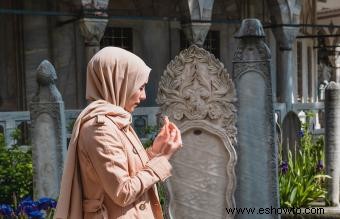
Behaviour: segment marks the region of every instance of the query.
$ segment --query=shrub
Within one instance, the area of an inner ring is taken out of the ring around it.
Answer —
[[[32,196],[33,192],[33,174],[32,157],[32,153],[30,149],[26,151],[21,150],[18,145],[13,145],[10,147],[6,147],[3,134],[0,134],[0,203],[7,204],[12,203],[13,195],[21,198],[25,196]],[[16,130],[13,136],[19,138],[20,134],[20,130]]]

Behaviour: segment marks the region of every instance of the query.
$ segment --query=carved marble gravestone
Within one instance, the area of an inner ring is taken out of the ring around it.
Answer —
[[[34,190],[34,198],[49,197],[56,199],[59,195],[60,183],[62,174],[63,164],[66,153],[66,133],[64,111],[64,104],[62,100],[61,95],[55,84],[57,77],[55,70],[52,64],[45,59],[39,66],[37,70],[37,81],[39,85],[39,88],[30,105],[31,118],[32,124],[32,144],[33,166],[34,178],[33,176]]]
[[[236,109],[234,105],[236,98],[234,85],[224,67],[211,53],[195,45],[184,50],[169,63],[160,81],[157,101],[161,107],[162,113],[166,115],[178,126],[182,133],[183,147],[171,160],[173,167],[173,175],[166,184],[169,197],[166,213],[170,218],[177,219],[191,218],[195,219],[220,218],[233,218],[235,215],[227,215],[226,208],[235,208],[234,193],[236,186],[236,178],[234,169],[237,159],[235,148],[237,130],[235,126],[236,120]]]

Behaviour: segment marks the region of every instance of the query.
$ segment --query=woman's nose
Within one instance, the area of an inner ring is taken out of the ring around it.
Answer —
[[[146,94],[145,89],[144,89],[141,94],[140,98],[141,100],[145,100],[146,98]]]

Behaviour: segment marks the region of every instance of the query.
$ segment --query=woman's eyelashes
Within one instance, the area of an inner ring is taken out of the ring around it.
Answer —
[[[146,85],[145,83],[144,85],[140,87],[140,91],[143,91],[145,89]]]

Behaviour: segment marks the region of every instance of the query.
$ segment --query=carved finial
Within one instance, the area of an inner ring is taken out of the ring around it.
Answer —
[[[49,61],[45,60],[40,63],[37,69],[37,75],[38,89],[36,94],[33,98],[32,102],[40,102],[44,101],[49,102],[62,101],[62,97],[55,84],[55,82],[57,79],[57,75],[55,69]]]
[[[260,38],[264,38],[265,37],[265,33],[262,26],[260,21],[257,19],[244,19],[242,22],[241,27],[239,31],[235,36],[235,38],[252,37]]]
[[[56,81],[57,77],[56,72],[53,66],[49,61],[45,60],[41,62],[37,69],[37,81],[39,85],[43,86],[47,86],[54,83]]]

